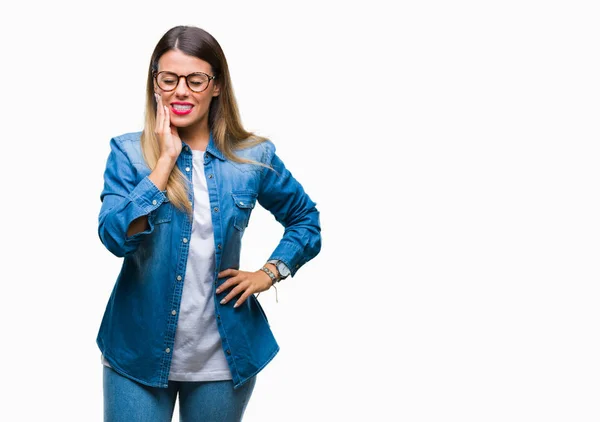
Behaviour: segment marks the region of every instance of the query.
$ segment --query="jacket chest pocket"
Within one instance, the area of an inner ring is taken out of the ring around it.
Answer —
[[[257,194],[255,192],[247,191],[232,191],[232,197],[235,205],[233,208],[233,219],[235,228],[240,231],[244,231],[248,224],[252,210],[256,203]]]

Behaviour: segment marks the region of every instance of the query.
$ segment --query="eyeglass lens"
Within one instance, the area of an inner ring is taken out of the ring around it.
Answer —
[[[157,76],[157,80],[158,86],[162,89],[166,91],[174,90],[177,86],[179,81],[179,77],[175,74],[170,72],[160,72]],[[188,86],[192,91],[199,92],[203,91],[207,87],[209,80],[208,76],[204,74],[200,73],[192,74],[187,76],[187,82]]]

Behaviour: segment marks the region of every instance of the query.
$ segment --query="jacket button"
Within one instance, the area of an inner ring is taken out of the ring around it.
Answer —
[[[166,348],[165,352],[168,353],[170,353],[170,348]]]
[[[217,248],[220,250],[222,248],[220,243],[219,245],[218,243]]]
[[[156,205],[157,203],[156,199],[155,201],[154,199],[152,202],[153,205]]]
[[[218,207],[214,207],[214,211],[217,212],[219,211]]]
[[[210,174],[209,177],[209,179],[212,179],[213,178],[213,174]]]
[[[177,277],[178,282],[179,281],[183,280],[182,279],[182,278],[179,274]]]
[[[183,238],[183,243],[187,243],[188,241],[188,239],[187,238]]]
[[[228,355],[231,355],[231,353],[229,349],[227,349],[226,352]]]

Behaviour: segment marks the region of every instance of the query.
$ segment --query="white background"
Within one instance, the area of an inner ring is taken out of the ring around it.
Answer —
[[[121,262],[103,247],[96,234],[103,174],[111,136],[142,129],[145,75],[154,45],[170,27],[181,24],[199,25],[215,36],[226,53],[244,125],[276,143],[278,153],[321,210],[323,251],[279,287],[279,304],[272,290],[260,296],[282,351],[261,373],[244,421],[570,421],[600,421],[599,271],[600,229],[598,116],[600,109],[599,13],[593,1],[434,1],[368,2],[306,0],[302,2],[228,1],[131,2],[28,2],[1,12],[2,157],[0,167],[3,184],[1,229],[2,421],[102,421],[102,370],[95,340],[100,321]],[[267,211],[256,207],[244,239],[242,269],[258,269],[277,244],[283,230]]]

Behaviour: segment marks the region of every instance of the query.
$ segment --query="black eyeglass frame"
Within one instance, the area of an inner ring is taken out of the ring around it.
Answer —
[[[193,92],[198,93],[203,92],[207,89],[210,84],[211,80],[217,79],[216,75],[211,76],[203,72],[194,72],[187,75],[177,75],[176,73],[169,71],[165,71],[157,72],[155,71],[153,75],[155,81],[161,90],[166,92],[170,92],[176,89],[179,84],[179,80],[183,77],[185,79],[187,87]],[[166,73],[177,77],[177,83],[174,88],[169,90],[163,89],[160,85],[158,81],[158,76],[163,73]],[[207,77],[208,81],[206,85],[202,90],[198,91],[192,88],[189,83],[189,77],[195,75],[203,75]]]

